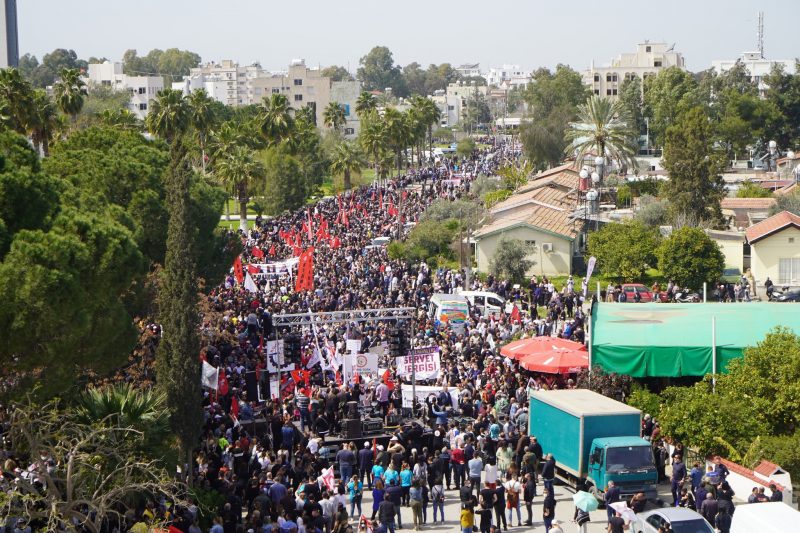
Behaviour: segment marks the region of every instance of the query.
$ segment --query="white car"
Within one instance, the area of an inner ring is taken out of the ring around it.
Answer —
[[[636,515],[636,519],[631,525],[630,530],[636,533],[658,533],[660,527],[669,524],[673,533],[715,533],[715,529],[708,523],[702,515],[688,508],[674,507],[666,507],[640,513]]]

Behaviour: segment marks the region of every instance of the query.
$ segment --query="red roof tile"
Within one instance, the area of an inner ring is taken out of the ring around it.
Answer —
[[[790,226],[800,228],[800,217],[787,211],[783,211],[756,224],[746,229],[747,242],[751,244],[783,229]]]
[[[769,461],[761,459],[763,460],[756,466],[755,471],[757,473],[765,476],[769,476],[773,475],[777,471],[782,470],[781,467]]]
[[[738,464],[732,462],[725,459],[719,459],[730,471],[740,475],[756,483],[768,488],[770,484],[774,483],[780,492],[784,490],[784,486],[779,483],[761,478],[755,475],[755,473],[751,470]]]

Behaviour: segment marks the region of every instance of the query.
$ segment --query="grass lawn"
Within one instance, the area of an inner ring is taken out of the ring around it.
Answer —
[[[228,229],[235,231],[239,228],[239,219],[234,219],[229,221],[223,219],[222,218],[218,224],[218,227]],[[255,220],[247,220],[248,228],[251,229],[255,226]]]
[[[227,208],[224,205],[222,215],[228,212],[232,215],[235,215],[239,213],[239,204],[238,200],[231,198],[227,199]],[[258,213],[254,210],[248,202],[248,214],[254,215]],[[230,209],[227,212],[226,209]]]
[[[649,268],[641,278],[632,282],[642,283],[649,288],[655,281],[665,286],[668,281],[658,269]],[[618,283],[626,283],[627,281],[617,278],[596,273],[591,276],[589,291],[592,292],[596,290],[597,283],[600,281],[601,289],[605,290],[609,283],[617,284]],[[568,276],[556,276],[548,278],[559,289],[567,283]],[[581,276],[574,276],[576,287],[579,287]]]

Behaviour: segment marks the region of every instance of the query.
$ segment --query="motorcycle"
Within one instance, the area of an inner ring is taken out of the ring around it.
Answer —
[[[674,294],[674,302],[679,303],[697,303],[701,301],[701,296],[697,293],[691,293],[685,290],[681,290]]]
[[[789,291],[789,287],[785,286],[780,289],[778,289],[772,286],[767,290],[768,300],[771,301],[782,301],[781,297]]]

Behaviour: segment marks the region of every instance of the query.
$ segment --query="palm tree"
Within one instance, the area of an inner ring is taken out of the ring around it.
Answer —
[[[377,100],[372,94],[364,90],[357,99],[356,104],[356,114],[363,120],[365,116],[377,110]]]
[[[415,112],[427,130],[429,145],[429,154],[432,154],[432,136],[433,126],[441,121],[441,111],[433,100],[420,96],[416,96],[412,98],[412,108]]]
[[[578,107],[577,121],[570,123],[564,139],[570,143],[565,151],[570,154],[574,153],[577,161],[581,161],[587,154],[592,153],[618,162],[623,168],[627,167],[636,168],[636,133],[632,126],[632,122],[624,103],[620,100],[614,101],[593,95],[588,98],[586,102]]]
[[[74,69],[64,68],[59,73],[60,79],[53,85],[53,91],[58,108],[65,114],[70,116],[73,122],[83,106],[84,102],[84,96],[87,94],[86,89],[86,84],[81,78],[79,69]]]
[[[337,132],[340,132],[341,128],[346,122],[346,118],[344,106],[335,101],[329,103],[324,112],[323,118],[325,126],[331,128]]]
[[[114,110],[106,109],[99,114],[99,119],[104,125],[126,130],[141,131],[142,127],[142,123],[138,118],[135,113],[127,109],[118,109]]]
[[[24,78],[18,69],[14,68],[0,69],[0,121],[9,128],[23,135],[27,135],[29,131],[29,125],[34,106],[34,93],[32,85]]]
[[[34,91],[32,111],[29,122],[31,138],[38,154],[40,151],[45,157],[49,155],[49,145],[59,127],[59,115],[55,106],[45,90],[39,89]]]
[[[167,88],[158,92],[155,99],[151,102],[150,110],[145,120],[145,126],[150,133],[162,137],[171,145],[177,136],[186,131],[190,123],[190,111],[182,92]]]
[[[238,197],[240,220],[240,227],[243,231],[247,231],[247,206],[249,198],[248,191],[252,188],[253,180],[263,177],[265,173],[263,165],[254,158],[254,153],[249,147],[239,145],[233,148],[233,150],[224,154],[216,163],[214,171],[217,179]]]
[[[310,105],[305,105],[295,112],[295,123],[302,121],[309,125],[316,126],[316,109]]]
[[[383,158],[381,153],[385,152],[388,141],[387,129],[385,124],[376,113],[369,113],[362,119],[361,132],[360,130],[359,140],[365,153],[369,154],[375,165],[376,175],[383,177],[381,171]],[[389,168],[392,166],[390,162]]]
[[[359,149],[354,143],[348,141],[344,141],[338,145],[333,155],[333,158],[330,164],[330,169],[333,174],[343,176],[343,184],[345,191],[352,188],[351,179],[351,174],[360,174],[364,164],[363,157]]]
[[[259,118],[261,134],[268,146],[273,146],[278,144],[289,136],[294,125],[294,120],[291,113],[292,109],[289,104],[287,97],[281,94],[272,94],[269,98],[264,97],[261,107],[261,113]]]
[[[397,170],[400,171],[402,167],[402,153],[405,148],[409,146],[412,136],[412,124],[408,114],[401,112],[394,108],[387,108],[384,113],[383,120],[386,125],[386,129],[388,141],[394,152],[396,157]]]
[[[202,165],[203,173],[206,173],[206,145],[208,134],[213,124],[214,114],[212,108],[214,100],[210,98],[204,89],[199,89],[190,93],[187,98],[190,114],[190,122],[195,131],[201,151]]]

